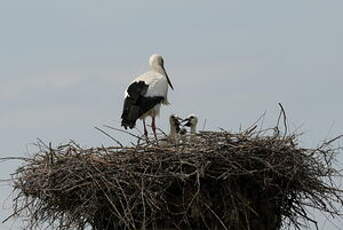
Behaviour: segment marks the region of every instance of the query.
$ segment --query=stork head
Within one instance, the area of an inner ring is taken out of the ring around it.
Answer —
[[[160,67],[164,65],[164,61],[161,55],[157,54],[154,54],[150,57],[149,62],[149,63],[151,67],[156,66],[160,66]]]
[[[159,72],[165,76],[168,82],[169,86],[173,89],[174,89],[166,71],[164,67],[164,61],[161,55],[157,54],[153,54],[150,58],[149,61],[150,67],[154,70]]]
[[[187,122],[183,125],[189,127],[190,127],[194,129],[196,128],[198,121],[198,117],[196,115],[192,114],[188,115],[182,122]]]
[[[179,127],[181,123],[182,120],[183,119],[178,116],[174,114],[172,114],[171,116],[170,114],[169,121],[170,125],[174,127]]]
[[[170,128],[171,130],[175,130],[173,131],[177,133],[180,131],[180,127],[182,119],[183,118],[181,118],[178,116],[174,114],[172,114],[172,116],[171,114],[169,118]]]

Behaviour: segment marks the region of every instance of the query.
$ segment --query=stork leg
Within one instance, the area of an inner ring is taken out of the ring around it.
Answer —
[[[148,139],[148,134],[145,122],[145,119],[143,119],[144,132],[144,136]]]
[[[153,133],[157,141],[156,127],[155,120],[155,116],[152,116],[152,121],[151,125]]]

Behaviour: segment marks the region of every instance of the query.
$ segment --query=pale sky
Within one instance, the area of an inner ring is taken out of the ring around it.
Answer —
[[[298,128],[305,133],[301,140],[304,146],[316,146],[320,140],[343,133],[343,106],[342,102],[343,72],[343,0],[315,0],[205,1],[130,1],[90,0],[38,0],[22,1],[0,1],[0,60],[2,64],[0,70],[0,157],[11,156],[23,156],[34,149],[31,144],[38,138],[58,144],[72,139],[84,146],[109,145],[113,143],[92,127],[106,124],[119,127],[123,92],[129,82],[137,75],[147,70],[149,55],[159,53],[164,57],[166,69],[175,88],[168,93],[172,105],[161,109],[161,116],[157,124],[165,130],[168,126],[167,117],[173,112],[183,116],[193,112],[199,116],[201,126],[206,118],[206,128],[215,129],[219,127],[234,131],[252,124],[265,110],[267,114],[264,124],[267,127],[274,124],[278,114],[278,102],[282,103],[286,109],[291,130]],[[0,218],[10,214],[11,200],[9,196],[11,189],[7,184],[0,184]],[[0,163],[0,179],[6,179],[19,165],[19,161]],[[320,229],[340,229],[341,221],[335,220],[331,223],[316,214]],[[0,224],[0,229],[19,230],[23,220]],[[119,140],[127,140],[121,133],[111,133]]]

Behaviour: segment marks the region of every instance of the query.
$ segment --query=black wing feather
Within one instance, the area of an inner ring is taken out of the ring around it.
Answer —
[[[143,81],[137,81],[139,82],[134,82],[128,87],[127,91],[128,95],[124,101],[123,112],[121,116],[122,121],[121,124],[126,130],[128,126],[131,129],[135,127],[136,120],[151,109],[157,104],[161,103],[165,98],[161,96],[151,97],[143,97],[146,93],[149,86]]]

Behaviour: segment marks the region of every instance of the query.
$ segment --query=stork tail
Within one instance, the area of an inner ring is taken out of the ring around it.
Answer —
[[[124,101],[123,112],[121,116],[122,121],[120,125],[126,129],[128,127],[131,129],[135,127],[136,121],[138,119],[144,114],[150,110],[156,105],[162,102],[165,98],[161,96],[146,97],[142,96],[147,92],[148,86],[142,81],[138,81],[140,82],[135,82],[130,85],[127,90],[128,94]]]
[[[140,108],[139,106],[134,104],[134,101],[130,98],[126,98],[124,104],[123,112],[121,117],[122,119],[121,126],[127,129],[128,126],[131,129],[135,127],[136,121],[141,115],[140,112]]]

